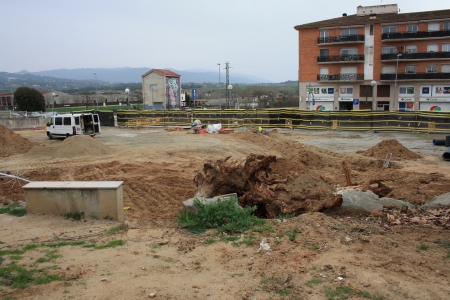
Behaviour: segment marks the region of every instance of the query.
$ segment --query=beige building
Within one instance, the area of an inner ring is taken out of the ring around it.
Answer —
[[[179,109],[181,105],[181,75],[180,75],[169,70],[157,69],[152,69],[152,70],[142,75],[142,87],[143,101],[146,109],[154,109],[158,110],[169,109]]]

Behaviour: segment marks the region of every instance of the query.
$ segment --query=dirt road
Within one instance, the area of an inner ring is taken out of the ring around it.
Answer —
[[[175,225],[183,201],[196,193],[193,177],[208,160],[218,160],[230,156],[239,163],[251,153],[277,156],[278,164],[273,166],[273,172],[280,175],[305,173],[317,178],[321,176],[335,188],[346,186],[346,181],[342,168],[342,161],[347,160],[353,182],[367,186],[371,180],[380,180],[391,189],[387,196],[419,205],[430,201],[433,197],[450,191],[450,164],[441,158],[444,147],[432,146],[432,140],[444,136],[406,133],[326,132],[279,130],[279,133],[257,134],[243,129],[231,134],[195,134],[183,131],[168,131],[162,128],[126,129],[104,127],[102,134],[95,139],[96,144],[80,142],[67,146],[67,141],[47,139],[43,131],[21,131],[17,134],[39,144],[26,153],[0,158],[0,172],[10,171],[32,180],[124,180],[124,204],[131,209],[124,212],[129,228],[109,235],[105,232],[119,224],[106,220],[71,221],[58,216],[28,215],[19,218],[2,214],[0,220],[2,229],[0,249],[21,249],[30,244],[41,245],[19,255],[3,254],[2,268],[14,262],[55,274],[63,279],[42,285],[30,284],[28,288],[18,289],[0,282],[0,296],[29,299],[143,299],[155,292],[155,299],[334,299],[450,299],[450,233],[445,227],[411,222],[393,226],[382,213],[369,216],[344,216],[327,213],[308,213],[289,219],[268,221],[266,230],[262,232],[248,232],[235,241],[212,230],[200,235],[190,234]],[[421,154],[419,159],[409,159],[402,148],[363,153],[385,140],[395,140],[415,154]],[[24,200],[20,186],[9,183],[0,186],[0,199]],[[48,243],[66,241],[101,245],[120,240],[123,244],[103,249],[89,248],[74,244],[55,248],[47,247]],[[383,159],[389,151],[394,153],[389,168],[382,168]],[[263,237],[271,247],[270,251],[257,252]],[[42,257],[51,257],[51,250],[57,256],[44,263],[35,263]]]

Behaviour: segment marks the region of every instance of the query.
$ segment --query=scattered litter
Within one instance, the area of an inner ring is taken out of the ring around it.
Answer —
[[[124,211],[126,211],[132,209],[128,206],[126,206],[125,208],[124,206]]]
[[[107,281],[107,279],[106,278],[102,278],[101,281]]]
[[[151,298],[154,298],[156,296],[156,292],[149,294],[150,299]]]
[[[339,276],[339,277],[336,278],[340,281],[344,280],[344,278]]]
[[[270,245],[266,243],[266,239],[264,237],[260,243],[260,246],[257,252],[258,254],[261,250],[268,251],[267,253],[268,255],[272,254],[270,252]]]
[[[346,236],[345,239],[346,242],[348,243],[352,241],[352,239],[350,237]]]

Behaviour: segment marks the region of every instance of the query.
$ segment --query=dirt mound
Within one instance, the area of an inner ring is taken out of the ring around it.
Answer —
[[[0,157],[5,157],[9,156],[13,154],[22,154],[28,152],[35,144],[27,139],[15,133],[11,130],[7,128],[0,124]]]
[[[55,146],[47,147],[45,146],[35,147],[29,151],[26,155],[26,157],[31,158],[37,156],[47,156],[51,158],[70,158],[84,156],[99,156],[106,155],[114,153],[113,149],[103,144],[102,142],[88,136],[78,135],[66,139],[61,143]]]
[[[356,153],[380,159],[385,159],[388,153],[392,153],[392,160],[401,160],[416,159],[421,158],[421,155],[411,151],[405,147],[395,139],[389,139],[381,142],[372,147],[365,151],[357,151]]]

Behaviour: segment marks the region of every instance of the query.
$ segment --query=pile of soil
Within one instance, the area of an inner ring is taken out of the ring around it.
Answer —
[[[11,130],[7,128],[0,124],[0,157],[5,157],[9,156],[13,154],[22,154],[28,152],[35,144],[27,139],[15,133]]]
[[[361,154],[365,156],[373,157],[379,159],[385,159],[388,153],[392,153],[392,158],[390,159],[397,160],[401,160],[416,159],[421,158],[421,155],[411,151],[405,147],[395,139],[388,139],[390,140],[385,140],[379,143],[365,151],[358,151],[355,153]]]
[[[44,146],[40,147],[35,147],[28,152],[25,156],[28,158],[32,158],[36,156],[46,156],[52,158],[65,158],[70,159],[75,157],[86,156],[101,156],[110,154],[115,153],[113,149],[103,144],[102,142],[88,136],[81,135],[77,135],[66,139],[61,143],[55,146],[47,147]]]

